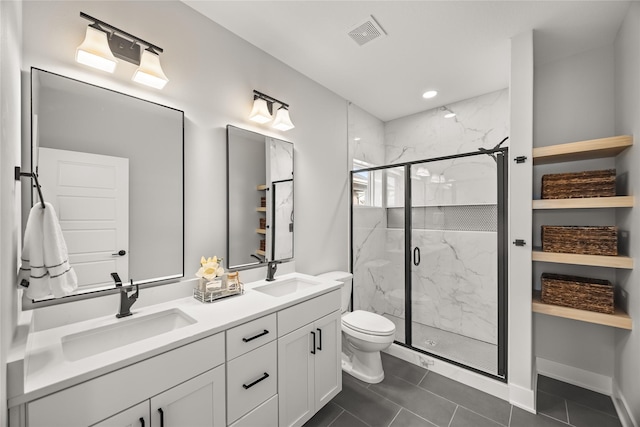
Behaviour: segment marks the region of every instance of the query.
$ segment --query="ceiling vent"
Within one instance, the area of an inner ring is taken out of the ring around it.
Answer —
[[[386,36],[386,33],[384,31],[372,16],[369,16],[367,20],[354,26],[347,34],[360,46],[362,46],[372,41],[380,38]]]

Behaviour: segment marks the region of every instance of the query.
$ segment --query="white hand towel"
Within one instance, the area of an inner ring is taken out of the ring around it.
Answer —
[[[31,299],[42,298],[52,294],[56,297],[61,297],[70,294],[77,289],[77,277],[74,270],[69,264],[67,247],[53,206],[47,202],[44,210],[39,202],[30,211],[25,232],[22,256],[22,263],[18,277],[18,285],[26,288],[26,296]]]

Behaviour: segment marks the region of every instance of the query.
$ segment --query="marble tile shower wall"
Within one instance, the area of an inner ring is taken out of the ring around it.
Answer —
[[[421,247],[422,261],[419,267],[414,267],[412,282],[413,321],[495,344],[497,340],[497,243],[495,230],[483,224],[495,224],[496,184],[496,165],[488,156],[414,165],[412,173],[412,198],[414,218],[412,245]],[[349,107],[350,153],[355,160],[364,160],[371,164],[393,164],[475,151],[480,147],[491,148],[508,135],[508,90],[505,89],[443,107],[384,123],[384,141],[379,140],[379,122],[354,106]],[[354,308],[404,318],[404,242],[403,209],[359,207],[353,210]],[[472,215],[472,219],[462,219],[467,226],[445,226],[444,221],[453,211],[459,216]],[[391,187],[388,181],[385,191],[402,194],[404,190],[400,179],[397,185]],[[384,146],[384,163],[374,162],[380,155],[380,143]],[[443,114],[450,111],[457,114],[454,119],[444,119]],[[370,135],[369,140],[354,137],[356,129],[359,135]],[[370,132],[363,131],[369,126]]]

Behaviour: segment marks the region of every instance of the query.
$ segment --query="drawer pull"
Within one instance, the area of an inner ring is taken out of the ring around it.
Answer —
[[[160,413],[160,427],[164,427],[164,410],[163,412],[162,408],[158,408],[158,412]]]
[[[316,336],[315,332],[311,331],[311,333],[313,337],[313,342],[312,349],[310,353],[315,355],[316,353]]]
[[[139,419],[141,426],[141,427],[145,427],[145,421],[143,417],[140,417]]]
[[[319,336],[319,343],[317,349],[318,350],[322,351],[322,330],[319,328],[317,328],[317,329]]]
[[[264,328],[263,332],[249,338],[242,338],[242,341],[246,343],[256,339],[265,335],[269,333],[269,331],[265,329]]]
[[[244,389],[248,389],[252,387],[262,381],[268,378],[269,376],[269,374],[265,372],[263,375],[263,376],[249,384],[244,384],[242,385]]]

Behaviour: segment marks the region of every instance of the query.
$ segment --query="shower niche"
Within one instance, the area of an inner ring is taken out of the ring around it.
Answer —
[[[399,164],[355,170],[351,173],[352,206],[351,213],[352,224],[351,239],[354,284],[353,307],[378,313],[393,321],[396,326],[396,343],[412,349],[500,380],[506,380],[506,243],[507,147],[493,150],[460,154]]]

